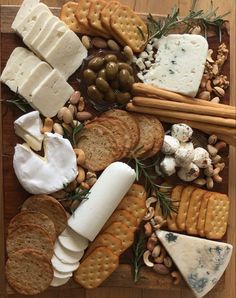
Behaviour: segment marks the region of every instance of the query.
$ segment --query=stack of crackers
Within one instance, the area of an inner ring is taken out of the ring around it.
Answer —
[[[75,280],[85,288],[94,288],[100,285],[119,265],[119,257],[127,248],[131,246],[134,240],[134,233],[146,212],[146,193],[144,187],[140,185],[134,184],[118,206],[116,210],[111,216],[103,228],[102,232],[97,237],[88,249],[79,267],[74,275]]]
[[[134,52],[140,52],[144,49],[148,36],[148,32],[146,24],[143,21],[133,10],[117,1],[91,0],[81,0],[78,2],[68,2],[62,6],[60,18],[67,24],[70,29],[77,33],[95,36],[100,36],[108,39],[112,37],[122,45],[129,45]]]
[[[171,198],[173,202],[173,206],[177,208],[177,213],[173,212],[171,214],[167,219],[168,229],[172,231],[185,231],[191,235],[197,235],[211,239],[221,239],[224,235],[226,231],[229,211],[229,199],[227,195],[215,192],[211,192],[191,186],[177,185],[172,191]]]
[[[65,229],[67,222],[67,216],[65,211],[61,204],[55,199],[53,197],[46,195],[36,195],[30,197],[24,202],[20,213],[15,216],[11,221],[8,228],[8,235],[6,243],[6,247],[8,258],[6,265],[6,275],[8,282],[13,289],[22,294],[33,295],[44,291],[50,284],[53,278],[53,268],[50,260],[52,258],[56,237]]]
[[[164,130],[161,123],[155,116],[140,114],[132,114],[125,111],[116,109],[106,112],[94,120],[86,124],[85,129],[80,134],[77,146],[84,151],[86,158],[84,166],[86,168],[93,171],[99,171],[104,169],[114,161],[132,157],[143,158],[154,156],[159,152],[162,146],[164,137]]]

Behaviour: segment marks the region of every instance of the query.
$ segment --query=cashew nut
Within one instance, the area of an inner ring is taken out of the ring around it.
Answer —
[[[155,235],[153,236],[152,234],[151,238],[150,236],[147,242],[147,249],[152,252],[158,241],[157,237]]]
[[[144,226],[145,231],[145,235],[148,236],[150,236],[152,233],[152,227],[150,223],[148,221]]]
[[[199,179],[194,180],[194,183],[200,186],[204,186],[206,183],[206,179],[202,178],[197,178]]]
[[[172,274],[171,275],[173,279],[173,284],[175,285],[179,285],[180,282],[182,278],[179,272],[178,271],[174,271],[170,273]]]
[[[85,161],[85,154],[83,150],[81,149],[75,148],[74,151],[77,157],[77,164],[79,165],[83,165]]]
[[[207,147],[209,154],[213,157],[215,157],[217,154],[218,153],[218,149],[213,146],[209,144],[208,143]]]
[[[214,177],[213,178],[214,182],[219,183],[221,183],[223,180],[223,178],[217,174],[212,176]]]
[[[85,179],[85,172],[83,168],[79,166],[78,167],[78,175],[76,179],[77,181],[77,183],[81,184]]]
[[[212,178],[211,177],[207,177],[206,180],[207,184],[206,182],[207,189],[212,189],[214,187],[214,183]]]
[[[209,177],[213,175],[213,170],[214,172],[213,167],[211,164],[210,166],[209,166],[205,169],[204,170],[204,174]]]
[[[146,207],[149,208],[153,202],[154,203],[157,202],[157,198],[152,196],[153,197],[149,197],[146,201]]]
[[[83,96],[82,98],[81,96],[78,103],[78,107],[77,105],[78,109],[79,113],[80,112],[84,111],[85,107],[85,104]]]
[[[143,260],[146,266],[149,267],[153,267],[154,265],[154,263],[149,260],[150,255],[151,257],[151,252],[148,250],[146,250],[143,255]]]
[[[155,211],[154,213],[154,208],[153,207],[149,207],[148,210],[148,211],[144,217],[143,220],[146,221],[151,219],[152,218],[153,218]]]
[[[166,252],[163,248],[162,246],[160,255],[156,258],[154,260],[155,263],[160,264],[164,262],[164,258],[166,257]]]
[[[225,163],[223,162],[224,163],[219,163],[215,164],[215,167],[220,169],[221,172],[225,167]]]
[[[173,263],[172,260],[169,256],[166,256],[164,259],[164,264],[167,268],[171,268]]]
[[[216,167],[213,171],[212,176],[218,175],[220,173],[221,169],[218,167]]]
[[[160,254],[161,250],[161,246],[160,245],[156,245],[152,251],[152,256],[153,258],[157,258]]]
[[[86,183],[88,183],[90,187],[94,185],[95,184],[97,180],[97,176],[96,173],[92,172],[87,172],[86,177]]]
[[[52,132],[53,126],[53,121],[52,119],[47,117],[46,119],[45,117],[44,124],[44,125],[41,129],[41,133],[50,132]]]
[[[221,156],[219,155],[217,155],[211,158],[212,160],[212,164],[216,164],[221,161]]]

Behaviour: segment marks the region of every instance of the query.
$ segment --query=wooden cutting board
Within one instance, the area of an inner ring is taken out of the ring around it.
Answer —
[[[112,297],[145,297],[160,297],[167,298],[175,297],[180,298],[184,297],[189,298],[193,296],[186,287],[184,283],[179,287],[174,287],[171,282],[170,278],[157,275],[146,268],[141,272],[142,280],[140,284],[135,285],[135,287],[150,288],[154,288],[159,290],[152,291],[135,289],[130,290],[125,288],[134,287],[129,265],[122,264],[119,268],[102,286],[102,289],[98,289],[91,291],[79,290],[73,289],[78,286],[72,283],[66,286],[71,288],[70,292],[60,297],[71,297],[73,293],[78,293],[82,297],[98,297],[104,294],[104,297],[108,297],[112,287],[120,287],[112,289]],[[12,196],[11,180],[15,178],[12,173],[11,157],[9,155],[15,143],[15,139],[9,138],[8,145],[4,144],[4,148],[1,148],[0,170],[2,170],[2,158],[4,161],[3,175],[0,175],[1,179],[0,184],[0,189],[3,190],[3,184],[6,190],[5,195],[5,211],[12,215],[12,207],[14,210],[14,199]],[[1,35],[2,39],[2,53],[6,51],[10,54],[15,44],[19,45],[20,39],[15,36],[9,35],[10,25],[16,12],[16,7],[1,7],[1,32],[6,34]],[[214,291],[207,296],[213,298],[223,297],[235,298],[234,294],[235,288],[231,285],[235,285],[235,259],[232,258],[230,267],[227,270],[226,274]],[[235,215],[235,189],[234,185],[235,177],[235,168],[231,166],[229,172],[229,191],[232,200],[230,222],[226,240],[231,243],[235,242]],[[162,11],[159,11],[155,0],[151,1],[141,1],[137,0],[135,8],[138,10],[166,13],[176,2],[183,8],[184,1],[165,1],[165,5],[162,6]],[[8,135],[11,136],[13,132],[12,125],[3,126],[7,128],[7,132],[4,128],[5,141]],[[2,120],[10,123],[10,119],[17,117],[16,110],[11,112],[9,119],[3,116]],[[54,290],[52,296],[50,292],[40,295],[40,297],[57,297],[58,291]],[[230,158],[230,165],[235,165],[235,152],[231,149]],[[50,6],[55,5],[60,6],[62,1],[50,1],[43,1]],[[0,274],[0,293],[2,293],[5,284],[2,278],[3,274]],[[3,272],[4,260],[3,254],[1,252],[0,272]],[[234,86],[231,86],[231,98],[235,99],[235,91]],[[3,208],[2,204],[3,192],[0,195],[0,211],[2,212]],[[231,71],[234,75],[233,60],[233,55],[231,55]],[[3,251],[4,242],[1,236],[1,243],[0,252]],[[220,9],[224,12],[230,9],[225,6]],[[0,128],[0,140],[2,140],[2,125]],[[160,289],[171,290],[163,294]],[[126,1],[129,5],[134,4],[134,1]],[[21,186],[16,186],[22,194]],[[231,36],[231,48],[234,43],[232,41],[232,33]],[[6,112],[0,110],[2,116]],[[1,229],[4,225],[0,221]],[[0,230],[0,235],[3,235],[3,231]],[[10,5],[17,2],[11,1]],[[234,76],[231,76],[232,83]],[[8,201],[8,196],[12,200]],[[1,215],[0,220],[4,218]],[[20,294],[15,297],[21,297]],[[55,9],[55,13],[59,11]]]

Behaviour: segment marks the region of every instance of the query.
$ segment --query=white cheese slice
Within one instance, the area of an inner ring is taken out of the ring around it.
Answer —
[[[50,65],[45,62],[41,62],[32,70],[30,75],[19,88],[19,93],[26,99],[30,102],[32,102],[32,94],[33,92],[39,85],[52,71],[53,70]]]
[[[16,28],[25,18],[33,9],[33,8],[39,4],[39,0],[24,0],[20,7],[12,24],[11,28],[14,30],[16,30]]]
[[[45,23],[51,16],[52,15],[47,12],[49,11],[44,11],[40,13],[31,30],[27,33],[23,39],[23,42],[30,48],[32,48],[32,43],[36,36],[41,32],[43,27]]]
[[[84,253],[84,250],[82,250],[78,252],[73,252],[67,249],[61,245],[59,241],[56,241],[54,247],[54,253],[63,263],[67,263],[72,264],[78,262],[82,257]]]
[[[70,277],[74,274],[71,272],[66,273],[68,272],[65,273],[57,271],[54,267],[54,274],[53,272],[54,277],[61,278],[65,278]]]
[[[27,143],[32,149],[37,151],[41,150],[44,136],[40,131],[43,126],[43,124],[38,111],[34,111],[23,115],[16,120],[14,122],[14,127],[16,135],[17,135],[24,139]]]
[[[15,147],[15,151],[13,159],[13,165],[17,178],[25,190],[32,194],[43,194],[41,193],[49,194],[61,189],[76,178],[77,174],[77,167],[76,156],[72,147],[69,141],[58,134],[45,133],[43,144],[45,156],[43,157],[33,152],[27,144],[17,144]]]
[[[208,240],[165,231],[157,231],[156,234],[175,263],[187,283],[192,290],[196,297],[200,298],[207,294],[216,284],[224,272],[230,260],[232,253],[232,245],[225,243]]]
[[[87,50],[82,43],[77,35],[73,31],[69,30],[58,40],[56,44],[53,45],[48,53],[44,53],[44,57],[46,61],[59,71],[66,79],[71,75],[79,68],[83,61],[83,59],[87,57]]]
[[[158,40],[158,50],[156,56],[155,61],[145,75],[143,79],[144,83],[150,84],[160,88],[168,90],[187,95],[192,97],[196,96],[204,70],[204,68],[208,51],[208,44],[205,38],[199,35],[189,34],[171,34]]]
[[[80,264],[79,262],[72,264],[68,264],[62,263],[54,254],[51,260],[51,262],[54,268],[58,271],[63,273],[67,273],[75,271],[79,266]]]
[[[64,106],[66,102],[74,92],[74,89],[70,86],[56,69],[54,69],[41,83],[38,87],[33,90],[32,95],[32,103],[35,108],[40,111],[40,113],[46,117],[52,117],[56,115],[60,108]]]
[[[55,287],[61,286],[65,284],[69,281],[70,277],[66,277],[62,278],[56,277],[54,276],[52,281],[50,285],[50,286]]]
[[[114,162],[105,169],[91,189],[88,195],[88,199],[84,200],[75,211],[68,221],[68,225],[76,232],[91,241],[93,241],[104,225],[113,212],[120,202],[131,186],[135,179],[135,171],[131,167],[124,163],[120,162]]]
[[[29,32],[30,32],[38,18],[42,11],[43,12],[48,12],[48,14],[52,15],[51,11],[50,10],[47,5],[43,4],[44,3],[40,3],[36,5],[32,10],[23,20],[16,28],[17,33],[22,36],[23,39]]]
[[[88,239],[87,239],[73,231],[70,227],[68,227],[59,235],[58,239],[61,245],[68,250],[73,252],[76,253],[84,251],[88,246],[89,242]]]

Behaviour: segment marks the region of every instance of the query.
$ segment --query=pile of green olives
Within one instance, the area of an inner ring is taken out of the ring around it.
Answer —
[[[88,68],[83,71],[83,78],[86,85],[88,95],[94,102],[99,103],[105,103],[103,102],[125,104],[132,98],[130,92],[132,88],[134,81],[133,71],[132,67],[128,64],[124,62],[119,62],[117,56],[113,54],[108,54],[103,57],[97,56],[91,59],[88,64]]]

